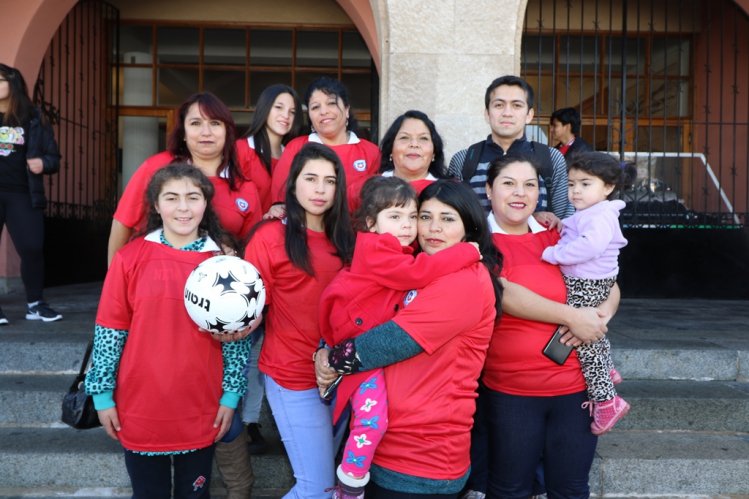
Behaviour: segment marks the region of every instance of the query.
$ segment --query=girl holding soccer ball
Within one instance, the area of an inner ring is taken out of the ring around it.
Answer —
[[[215,190],[210,180],[198,169],[186,164],[169,165],[155,173],[148,185],[146,196],[149,210],[145,234],[133,240],[116,253],[105,280],[96,320],[92,366],[86,377],[86,389],[93,397],[99,418],[107,434],[122,444],[135,498],[169,497],[174,489],[174,497],[208,497],[214,445],[229,429],[238,402],[246,387],[246,377],[241,373],[249,356],[249,339],[221,344],[197,328],[185,310],[183,296],[185,280],[199,263],[222,252],[231,242],[221,228],[210,204]]]

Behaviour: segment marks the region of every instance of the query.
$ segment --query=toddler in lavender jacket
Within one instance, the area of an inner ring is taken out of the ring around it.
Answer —
[[[562,221],[561,239],[556,245],[546,248],[542,255],[543,260],[560,266],[567,289],[567,303],[575,307],[596,307],[608,298],[618,274],[618,251],[627,244],[619,224],[619,212],[626,206],[623,201],[616,199],[611,200],[623,176],[619,162],[608,154],[597,152],[586,152],[571,158],[568,170],[568,196],[577,212]],[[586,382],[590,401],[583,405],[590,408],[593,418],[590,431],[599,436],[611,429],[629,410],[629,404],[617,394],[614,384],[621,382],[621,377],[614,367],[611,359],[609,340],[605,337],[599,341],[577,347],[577,353]]]

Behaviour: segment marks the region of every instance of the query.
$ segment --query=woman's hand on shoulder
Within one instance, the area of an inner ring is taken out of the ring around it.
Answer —
[[[223,405],[219,405],[216,417],[213,424],[214,428],[219,428],[219,431],[214,441],[217,442],[223,438],[226,433],[227,433],[231,426],[235,410]]]
[[[97,411],[98,418],[107,434],[113,439],[119,441],[117,434],[121,429],[121,426],[118,417],[118,413],[116,407],[112,407],[107,409]]]
[[[268,212],[263,215],[263,220],[274,219],[283,219],[286,215],[285,204],[275,204],[271,206]]]

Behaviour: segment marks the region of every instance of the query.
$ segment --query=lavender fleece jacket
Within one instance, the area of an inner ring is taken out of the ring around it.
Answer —
[[[564,275],[588,279],[602,279],[616,276],[618,272],[618,257],[620,248],[626,246],[627,242],[623,235],[618,221],[619,213],[625,206],[624,202],[619,200],[601,202],[584,210],[578,211],[571,216],[562,220],[561,240],[554,246],[546,248],[542,255],[542,260],[559,265]]]

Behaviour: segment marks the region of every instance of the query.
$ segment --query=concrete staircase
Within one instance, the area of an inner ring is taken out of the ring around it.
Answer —
[[[625,380],[619,391],[632,405],[632,410],[616,429],[599,440],[598,454],[590,477],[593,497],[682,497],[749,498],[749,302],[683,300],[677,301],[625,300],[610,329],[615,361]],[[47,324],[23,320],[22,296],[16,293],[0,299],[12,325],[0,328],[0,498],[21,497],[85,497],[128,496],[128,481],[118,444],[107,437],[102,430],[74,431],[58,422],[60,398],[71,381],[92,331],[99,290],[97,283],[48,289],[48,301],[65,316],[63,321]],[[280,498],[293,480],[273,423],[266,410],[263,416],[263,434],[270,438],[270,453],[252,457],[256,478],[254,499]],[[223,486],[218,478],[213,486],[214,497],[223,497]]]

